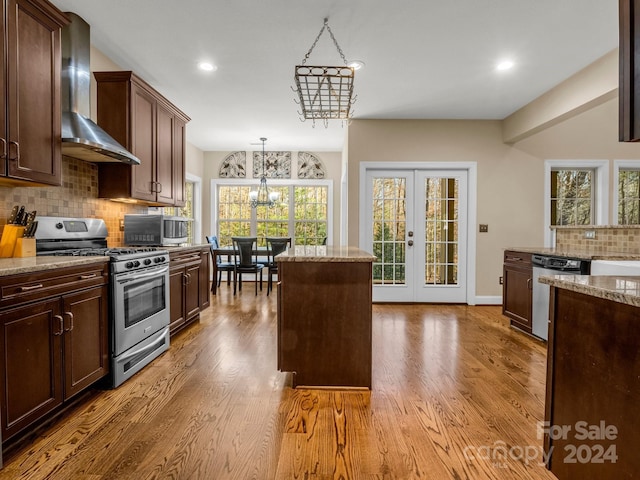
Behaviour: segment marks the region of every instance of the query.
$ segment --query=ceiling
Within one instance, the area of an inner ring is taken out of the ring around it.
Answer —
[[[267,150],[341,151],[348,126],[333,119],[328,126],[300,121],[294,93],[294,67],[301,62],[328,17],[330,27],[347,59],[365,61],[365,67],[355,73],[355,94],[354,119],[502,119],[617,46],[618,40],[617,0],[348,0],[51,0],[60,10],[76,12],[91,25],[91,43],[123,69],[134,71],[192,118],[187,129],[187,140],[203,151],[252,150],[261,137],[268,137]],[[341,59],[328,34],[324,32],[306,65],[342,65]],[[516,63],[511,70],[500,72],[495,69],[496,62],[509,58]],[[196,67],[204,59],[216,64],[218,71],[206,73]]]

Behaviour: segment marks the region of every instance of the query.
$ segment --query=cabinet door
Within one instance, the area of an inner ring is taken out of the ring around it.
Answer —
[[[62,348],[61,341],[63,330],[59,298],[0,312],[0,347],[4,367],[1,371],[2,399],[2,440],[5,441],[61,404],[63,400],[62,361]]]
[[[507,315],[515,322],[529,332],[531,331],[532,323],[532,272],[531,268],[521,268],[508,265],[505,265],[503,273],[504,277],[503,300],[503,314]]]
[[[109,370],[108,329],[108,290],[107,285],[68,295],[63,297],[63,307],[64,329],[63,342],[64,346],[65,400],[73,396],[108,374]]]
[[[133,84],[131,88],[131,105],[132,151],[140,160],[142,164],[132,167],[132,194],[134,198],[156,202],[155,183],[156,174],[155,129],[156,101],[147,92]]]
[[[6,95],[7,89],[6,83],[7,75],[7,67],[5,61],[0,61],[0,176],[6,176],[7,172],[7,123],[8,125],[7,108],[8,103]],[[0,52],[6,52],[6,35],[0,35]],[[3,7],[0,11],[0,25],[6,25],[6,9]]]
[[[199,302],[199,306],[201,310],[210,306],[210,287],[209,283],[210,273],[210,269],[209,265],[210,261],[210,257],[209,248],[208,248],[201,251],[201,260],[199,274],[199,289],[200,295]]]
[[[13,178],[54,185],[61,185],[61,142],[60,71],[61,66],[60,39],[60,25],[45,14],[30,1],[22,0],[8,0],[7,17],[8,129],[8,175]]]
[[[185,270],[183,265],[178,267],[172,267],[170,270],[170,282],[169,286],[170,292],[170,332],[174,331],[185,323],[184,308],[184,294]]]
[[[174,187],[174,137],[173,133],[174,125],[174,115],[159,103],[157,105],[157,152],[156,165],[157,169],[156,180],[157,201],[169,204],[173,204],[175,200]]]
[[[175,117],[174,122],[174,194],[175,198],[174,203],[177,206],[183,207],[186,202],[185,182],[186,178],[186,159],[185,155],[186,123],[178,117]]]
[[[185,271],[187,279],[185,286],[185,316],[188,321],[190,319],[199,313],[200,309],[200,264],[198,260],[198,264],[191,264],[185,267]]]

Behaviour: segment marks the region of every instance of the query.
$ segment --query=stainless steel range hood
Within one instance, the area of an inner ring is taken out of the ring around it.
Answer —
[[[140,161],[137,157],[128,151],[101,128],[90,119],[90,27],[83,19],[74,13],[64,12],[71,19],[71,23],[62,28],[62,77],[61,82],[62,90],[61,94],[62,108],[62,154],[68,156],[91,162],[116,162],[139,165]]]

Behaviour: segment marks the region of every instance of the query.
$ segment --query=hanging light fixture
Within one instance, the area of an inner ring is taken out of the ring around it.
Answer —
[[[270,192],[267,185],[265,169],[265,143],[268,138],[262,137],[259,139],[262,143],[262,174],[260,179],[260,183],[257,190],[253,190],[249,192],[249,198],[251,207],[256,208],[259,206],[264,206],[273,207],[278,200],[280,195],[279,192],[274,191]]]
[[[322,120],[327,128],[329,119],[348,119],[351,115],[351,110],[356,98],[353,94],[354,67],[349,65],[328,24],[328,19],[324,18],[324,24],[314,42],[302,61],[302,64],[295,67],[295,77],[296,89],[291,88],[298,94],[299,100],[295,100],[300,106],[302,111],[298,112],[302,120],[311,119],[314,125],[316,120]],[[326,28],[336,48],[343,61],[344,65],[340,66],[307,66],[306,62]]]

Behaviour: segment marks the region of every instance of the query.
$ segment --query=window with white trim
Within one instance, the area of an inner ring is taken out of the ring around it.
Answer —
[[[621,169],[618,173],[618,199],[617,212],[619,224],[631,224],[636,225],[640,224],[640,170]]]
[[[591,169],[551,169],[551,193],[550,210],[551,225],[590,225],[595,223],[594,207],[595,199],[595,171]]]
[[[211,185],[215,193],[213,200],[214,223],[213,227],[219,240],[220,246],[231,246],[231,236],[257,236],[259,247],[266,244],[265,237],[292,237],[292,245],[322,245],[329,235],[332,220],[331,181],[305,182],[287,181],[269,181],[269,190],[281,193],[278,202],[274,207],[260,206],[252,209],[249,202],[249,191],[255,188],[255,182],[226,180],[214,180]]]
[[[577,206],[581,200],[586,199],[587,189],[583,180],[581,185],[582,189],[578,194],[577,188],[580,183],[576,177],[576,193],[573,194],[570,188],[565,191],[561,190],[558,195],[557,174],[551,174],[557,171],[573,172],[588,171],[593,172],[590,183],[590,204],[589,223],[596,225],[606,225],[609,221],[609,160],[553,160],[544,161],[544,198],[545,204],[543,225],[545,230],[544,247],[555,247],[555,229],[549,226],[568,224],[573,218],[579,226],[578,220],[583,219],[586,212],[579,210]],[[558,210],[558,199],[564,203],[565,198],[576,200],[573,206],[573,213],[570,213],[571,203],[563,206],[565,210]],[[556,185],[552,188],[552,178],[556,176]],[[552,199],[557,200],[552,208]],[[552,213],[555,209],[555,216],[552,220]]]

